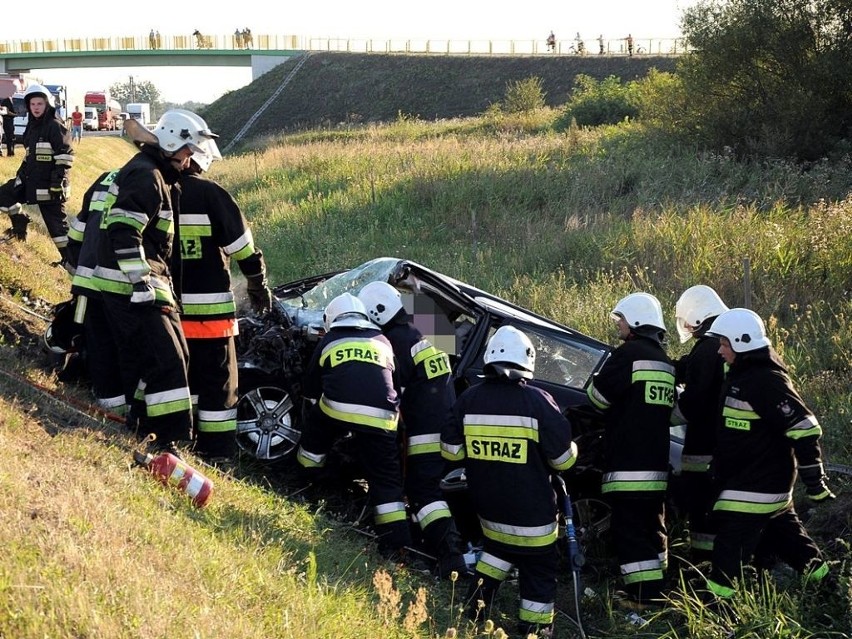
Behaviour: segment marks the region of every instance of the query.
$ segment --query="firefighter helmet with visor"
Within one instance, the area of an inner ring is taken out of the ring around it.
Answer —
[[[187,145],[193,153],[205,153],[203,142],[216,137],[199,117],[188,111],[181,109],[172,109],[163,114],[155,126],[153,132],[157,139],[159,147],[166,153],[172,154],[177,152]]]
[[[706,320],[716,317],[729,310],[714,289],[705,285],[697,285],[686,289],[677,301],[675,310],[676,320],[676,327],[682,344],[687,342]]]
[[[370,283],[363,287],[358,296],[366,308],[369,318],[379,326],[384,326],[397,315],[403,307],[402,297],[399,291],[386,282],[377,281]]]

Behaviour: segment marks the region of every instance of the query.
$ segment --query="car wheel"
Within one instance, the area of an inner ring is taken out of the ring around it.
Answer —
[[[285,457],[292,453],[298,444],[301,433],[296,423],[295,406],[290,394],[284,389],[274,386],[258,386],[239,396],[237,407],[237,421],[236,436],[239,447],[249,455],[261,461],[274,461]]]

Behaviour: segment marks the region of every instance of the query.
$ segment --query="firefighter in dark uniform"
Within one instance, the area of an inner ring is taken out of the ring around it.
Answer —
[[[181,178],[181,209],[178,231],[180,250],[173,253],[173,270],[180,282],[181,322],[189,350],[188,380],[196,413],[195,428],[195,451],[210,459],[232,458],[236,447],[237,364],[234,338],[238,331],[235,298],[231,288],[230,265],[234,259],[247,281],[247,290],[252,307],[258,312],[270,310],[271,294],[266,284],[266,270],[262,252],[255,247],[246,219],[231,195],[217,183],[202,176],[202,171],[207,171],[212,161],[222,158],[214,140],[205,142],[205,153],[193,155]]]
[[[718,352],[719,340],[706,332],[717,316],[728,309],[716,292],[707,285],[696,285],[683,292],[675,305],[676,327],[682,344],[694,339],[693,349],[676,362],[676,383],[684,386],[677,399],[673,422],[687,424],[682,455],[682,479],[689,530],[689,539],[693,560],[709,559],[713,544],[713,535],[710,514],[715,497],[710,474],[710,465],[715,444],[716,410],[724,378],[725,364]]]
[[[10,215],[11,228],[6,231],[2,239],[25,241],[30,218],[23,210],[21,203],[37,204],[51,238],[60,254],[63,262],[67,262],[66,255],[68,224],[66,219],[65,204],[69,194],[70,186],[68,175],[74,160],[70,134],[65,125],[57,116],[52,95],[45,87],[37,84],[30,86],[25,92],[24,100],[28,111],[28,121],[23,137],[25,156],[16,176],[0,187],[0,210]]]
[[[117,415],[125,415],[127,406],[123,389],[129,380],[123,382],[117,346],[103,306],[102,296],[93,279],[98,257],[98,247],[103,232],[101,225],[104,210],[108,207],[111,200],[109,189],[118,174],[117,170],[101,174],[85,193],[80,213],[71,221],[68,233],[68,258],[74,269],[71,290],[76,299],[74,321],[82,326],[87,369],[97,403],[101,408]]]
[[[818,548],[805,530],[794,509],[792,493],[797,471],[806,487],[807,496],[816,503],[835,498],[827,484],[819,442],[822,432],[818,421],[793,386],[786,368],[767,338],[763,321],[752,310],[738,308],[722,313],[708,330],[720,340],[719,352],[729,366],[717,414],[717,442],[713,459],[713,472],[718,494],[713,510],[716,529],[712,568],[708,583],[709,590],[718,597],[727,598],[735,594],[734,581],[757,554],[778,557],[814,583],[822,580],[830,571]]]
[[[331,300],[325,310],[326,334],[318,344],[306,371],[303,388],[304,398],[313,405],[308,409],[297,455],[298,462],[307,469],[318,469],[325,466],[328,453],[335,441],[351,433],[359,466],[365,471],[368,484],[368,498],[372,509],[380,554],[389,558],[403,559],[411,540],[405,505],[400,457],[397,445],[398,409],[398,385],[396,381],[393,351],[389,341],[369,319],[363,303],[355,296],[345,293]]]
[[[615,349],[590,384],[587,391],[592,403],[606,413],[604,474],[602,480],[602,492],[611,506],[611,526],[624,589],[618,593],[616,603],[640,611],[660,600],[667,563],[667,537],[664,515],[669,463],[669,431],[671,414],[675,399],[675,369],[662,344],[666,331],[660,305],[655,297],[647,293],[632,293],[618,302],[610,315],[616,323],[619,338],[625,342]]]
[[[550,478],[551,473],[567,470],[576,462],[577,454],[570,424],[548,393],[527,383],[533,376],[535,365],[535,349],[527,336],[512,326],[503,326],[496,331],[487,344],[484,359],[484,382],[467,389],[455,402],[450,418],[442,430],[441,445],[443,457],[452,461],[464,460],[469,492],[484,535],[484,546],[468,596],[470,618],[488,613],[499,586],[517,565],[520,597],[518,630],[521,636],[536,632],[547,634],[552,629],[557,582],[557,504]],[[478,600],[487,605],[484,613],[478,609]]]
[[[109,190],[112,202],[103,219],[105,234],[99,244],[98,263],[93,276],[97,287],[102,291],[105,310],[119,345],[120,365],[128,380],[138,379],[137,388],[125,387],[125,397],[131,409],[130,420],[138,419],[138,434],[156,434],[155,447],[174,451],[174,442],[190,439],[192,423],[191,403],[187,377],[187,347],[180,323],[170,269],[175,220],[179,212],[179,176],[193,152],[203,152],[202,143],[211,135],[183,112],[167,111],[156,124],[153,133],[134,120],[126,120],[125,128],[140,150],[119,172]],[[135,397],[144,399],[144,407],[132,404]]]
[[[426,547],[438,557],[438,576],[447,577],[454,571],[462,573],[467,571],[460,537],[448,505],[443,496],[440,483],[445,473],[446,461],[441,457],[440,430],[455,400],[455,393],[447,354],[433,346],[413,324],[405,310],[399,291],[385,282],[373,282],[366,285],[359,294],[371,320],[379,326],[392,345],[396,360],[396,367],[401,393],[400,410],[405,439],[405,493],[409,504],[420,527]]]

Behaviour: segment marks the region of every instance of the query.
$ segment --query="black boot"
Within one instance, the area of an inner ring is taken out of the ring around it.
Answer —
[[[450,518],[436,520],[423,531],[423,536],[428,550],[432,551],[436,555],[438,562],[436,571],[439,578],[448,578],[455,572],[459,576],[464,576],[469,572],[464,557],[461,537],[456,528],[454,521]]]
[[[2,241],[5,242],[16,240],[24,242],[27,237],[27,228],[30,222],[30,219],[28,215],[20,213],[11,214],[10,216],[12,226],[2,235]]]

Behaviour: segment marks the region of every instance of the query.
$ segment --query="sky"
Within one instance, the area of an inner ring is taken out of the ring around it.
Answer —
[[[383,0],[329,0],[271,3],[267,0],[239,0],[226,11],[204,10],[198,1],[148,0],[135,12],[132,18],[102,19],[80,5],[72,10],[66,0],[41,0],[37,17],[0,21],[0,42],[17,40],[115,36],[146,36],[152,28],[164,35],[190,35],[195,28],[206,34],[231,35],[235,29],[249,27],[254,34],[290,35],[319,38],[473,40],[543,40],[551,30],[566,41],[579,31],[589,41],[601,34],[606,38],[621,38],[630,33],[637,39],[679,37],[681,11],[699,0],[528,0],[519,4],[485,2],[481,0],[431,0],[422,4]],[[212,102],[224,93],[252,82],[250,68],[160,67],[133,67],[112,69],[40,70],[32,73],[46,83],[67,84],[71,95],[77,94],[129,80],[131,74],[137,80],[149,80],[160,90],[162,99],[173,102]]]

